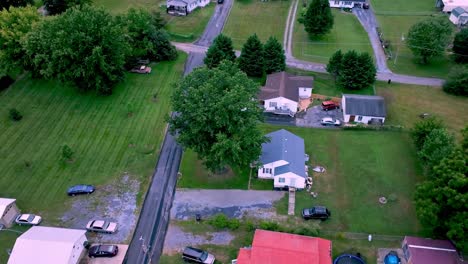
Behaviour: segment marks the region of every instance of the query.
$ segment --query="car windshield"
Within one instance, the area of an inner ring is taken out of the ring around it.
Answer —
[[[113,246],[111,245],[102,245],[101,247],[100,245],[100,250],[106,252],[113,252]]]
[[[208,253],[207,252],[203,252],[200,257],[201,260],[204,261],[208,258]]]
[[[35,215],[31,214],[27,219],[28,222],[32,222],[35,217]]]

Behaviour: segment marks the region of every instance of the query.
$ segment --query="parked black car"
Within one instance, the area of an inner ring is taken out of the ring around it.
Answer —
[[[91,246],[89,249],[88,256],[92,258],[97,257],[113,257],[117,255],[118,251],[118,246],[116,245],[94,245],[96,246]]]
[[[183,252],[182,257],[184,261],[189,262],[207,264],[213,264],[215,260],[215,257],[207,252],[203,250],[191,247],[186,247]]]
[[[67,193],[69,196],[73,196],[81,194],[89,194],[94,192],[95,191],[95,187],[91,185],[77,185],[70,187],[67,192]]]
[[[224,0],[217,0],[218,5],[219,4],[223,4]]]
[[[303,218],[307,220],[308,219],[319,219],[324,220],[328,219],[331,215],[330,211],[325,207],[323,206],[316,206],[311,208],[305,209],[303,209],[302,214]]]

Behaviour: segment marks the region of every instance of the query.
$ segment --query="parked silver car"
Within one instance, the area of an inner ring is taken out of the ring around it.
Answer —
[[[321,119],[321,125],[326,126],[340,126],[341,124],[340,120],[331,118],[332,117],[325,117]]]
[[[104,233],[115,233],[117,230],[117,223],[103,220],[93,220],[89,221],[86,227],[86,228],[88,231]]]
[[[43,217],[32,214],[21,214],[16,217],[15,222],[19,225],[39,225],[42,220],[42,218]]]

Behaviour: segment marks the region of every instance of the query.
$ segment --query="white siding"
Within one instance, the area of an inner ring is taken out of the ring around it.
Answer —
[[[305,87],[302,87],[298,88],[299,92],[299,98],[305,99],[306,98],[310,98],[312,94],[312,88]]]
[[[458,25],[458,18],[452,13],[449,18],[449,19],[453,24]]]
[[[264,179],[273,179],[274,172],[274,168],[282,166],[287,164],[289,163],[283,160],[279,160],[274,162],[266,164],[265,164],[260,168],[258,170],[258,177]],[[267,169],[271,169],[271,173],[263,173],[263,168]]]
[[[210,1],[208,0],[199,0],[198,5],[200,7],[204,7],[210,3]]]
[[[275,108],[274,104],[276,103],[276,107],[286,109],[286,108],[290,110],[291,112],[296,113],[297,111],[298,103],[289,99],[282,97],[278,97],[276,98],[265,100],[264,106],[266,111],[273,111]]]
[[[350,1],[329,0],[330,7],[339,8],[353,8],[354,6],[354,2]]]
[[[354,122],[359,123],[368,124],[370,120],[374,118],[377,119],[381,119],[383,124],[385,122],[385,118],[383,117],[365,116],[363,116],[355,115]],[[351,115],[344,115],[344,122],[348,123],[350,120]]]
[[[305,178],[301,177],[294,173],[290,172],[287,173],[274,176],[274,187],[277,188],[290,187],[294,187],[298,189],[304,189],[305,187]],[[283,178],[285,182],[280,182]],[[294,186],[292,186],[292,182],[294,182]]]
[[[73,248],[68,264],[75,264],[79,263],[79,261],[85,249],[84,247],[84,243],[87,239],[85,235],[83,233],[83,235],[80,239],[75,242]]]

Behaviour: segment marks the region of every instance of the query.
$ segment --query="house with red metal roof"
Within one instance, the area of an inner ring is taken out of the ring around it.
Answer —
[[[424,238],[416,237],[406,236],[402,243],[402,247],[405,258],[408,264],[461,264],[465,263],[459,256],[455,247],[450,241],[446,240],[436,240]]]
[[[232,263],[243,264],[324,264],[332,264],[331,252],[332,254],[331,241],[321,238],[298,235],[286,233],[276,232],[257,229],[255,232],[252,247],[244,248],[239,249],[238,258]]]

